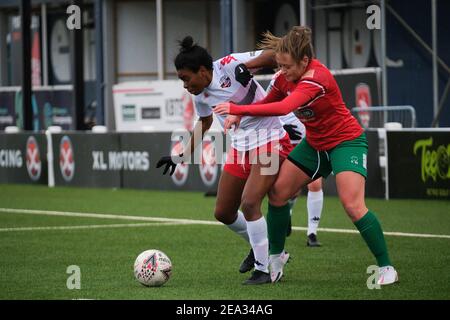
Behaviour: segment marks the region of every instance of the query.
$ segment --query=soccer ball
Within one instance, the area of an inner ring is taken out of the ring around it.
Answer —
[[[153,287],[160,286],[167,282],[171,275],[172,268],[172,264],[170,259],[166,254],[159,250],[154,249],[150,249],[143,252],[136,258],[134,265],[134,274],[137,281],[146,286]]]

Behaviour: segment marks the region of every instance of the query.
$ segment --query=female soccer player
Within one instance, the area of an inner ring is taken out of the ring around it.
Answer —
[[[277,117],[242,117],[239,130],[230,132],[232,142],[223,171],[220,177],[215,212],[215,218],[223,223],[250,243],[254,254],[254,273],[244,284],[257,284],[270,283],[267,229],[266,221],[260,210],[261,203],[278,175],[280,162],[285,159],[292,148],[288,136]],[[262,99],[265,95],[263,88],[254,80],[245,65],[232,56],[228,56],[213,62],[211,57],[205,49],[193,43],[192,37],[188,36],[182,40],[180,51],[174,61],[178,76],[183,81],[185,89],[195,96],[195,107],[200,119],[195,126],[193,134],[183,153],[176,160],[169,156],[161,158],[156,167],[166,165],[164,175],[170,167],[172,174],[175,169],[176,163],[189,157],[202,139],[205,132],[210,128],[213,121],[213,108],[221,102],[232,101],[238,103],[251,103]],[[283,263],[287,262],[289,255],[283,251],[282,256]],[[217,116],[222,126],[225,120],[225,116]],[[243,212],[237,212],[240,206]],[[267,163],[269,157],[272,163]]]
[[[322,177],[319,178],[311,182],[307,185],[308,190],[307,199],[306,198],[308,216],[307,241],[306,243],[308,247],[320,247],[321,245],[317,238],[317,231],[321,217],[323,205]],[[291,143],[294,147],[300,143],[306,136],[306,128],[292,112],[291,113],[279,117],[279,118],[290,137]],[[290,210],[290,216],[292,216],[293,208],[300,192],[294,195],[288,202]],[[267,90],[268,92],[271,90],[276,79],[281,73],[277,72],[274,76]],[[289,236],[291,232],[291,221],[290,219],[287,232],[287,236]]]
[[[321,245],[317,238],[317,231],[321,217],[323,205],[323,201],[322,178],[318,178],[307,185],[308,190],[307,199],[308,224],[307,235],[307,247],[320,247]],[[288,132],[292,145],[295,146],[300,143],[303,138],[305,138],[306,131],[305,127],[295,115],[292,112],[288,114],[280,116],[279,117],[284,129]],[[245,61],[246,66],[253,72],[257,71],[258,67],[262,67],[261,62],[265,63],[264,67],[276,67],[276,62],[269,59],[275,60],[275,54],[270,52],[266,51],[266,56],[262,62],[258,58],[263,51],[259,49],[259,51],[240,53],[233,53],[231,55],[241,61]],[[293,207],[300,192],[299,193],[294,195],[288,202],[290,209],[290,216],[292,216]],[[274,75],[266,91],[269,92],[273,87],[274,82],[281,72],[277,71]],[[289,219],[287,234],[288,237],[292,232],[291,219]]]
[[[279,116],[293,111],[305,125],[307,132],[306,138],[289,154],[288,161],[283,162],[279,176],[269,192],[269,212],[267,216],[271,259],[271,272],[282,273],[283,265],[276,256],[284,250],[286,230],[289,219],[289,207],[286,203],[298,189],[321,176],[325,178],[333,171],[336,176],[336,185],[340,200],[347,214],[359,231],[377,261],[379,268],[378,284],[385,285],[398,281],[398,275],[391,263],[381,226],[375,214],[367,209],[364,197],[368,143],[362,128],[346,107],[336,82],[329,70],[314,57],[311,39],[311,30],[307,27],[295,26],[283,37],[279,38],[267,32],[262,44],[266,48],[275,49],[276,58],[282,73],[276,80],[273,88],[264,100],[252,105],[237,105],[233,103],[222,103],[213,110],[219,115]],[[239,117],[229,116],[225,122],[225,129],[238,122]]]

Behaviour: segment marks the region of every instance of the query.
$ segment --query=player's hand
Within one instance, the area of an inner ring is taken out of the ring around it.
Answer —
[[[178,163],[183,163],[183,154],[181,154],[177,156],[165,156],[161,157],[159,161],[157,163],[156,168],[159,168],[165,165],[164,172],[163,170],[163,175],[165,175],[169,169],[170,167],[170,171],[169,175],[172,176],[175,170]]]
[[[213,111],[217,114],[221,115],[225,115],[229,114],[230,110],[230,103],[228,102],[224,102],[226,103],[220,103],[213,108]]]
[[[301,140],[302,138],[302,134],[298,129],[297,125],[290,124],[287,124],[283,125],[283,127],[288,134],[291,141],[292,140]]]
[[[234,124],[234,130],[238,130],[237,129],[239,126],[241,120],[241,116],[232,115],[228,115],[224,122],[224,133],[227,134],[228,129],[230,129]]]
[[[244,87],[246,87],[252,78],[253,76],[248,69],[245,64],[241,63],[242,64],[237,65],[235,69],[235,79]]]

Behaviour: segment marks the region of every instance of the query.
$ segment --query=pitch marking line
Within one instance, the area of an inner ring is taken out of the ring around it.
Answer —
[[[108,214],[86,213],[70,212],[56,211],[38,210],[20,209],[0,208],[0,212],[7,213],[27,214],[36,215],[62,216],[79,217],[88,218],[111,219],[126,220],[143,221],[166,222],[170,222],[190,224],[200,224],[215,225],[219,225],[222,223],[212,221],[185,219],[166,218],[154,217],[137,216],[121,215]]]
[[[26,231],[33,231],[56,230],[71,230],[94,229],[120,228],[148,227],[155,226],[181,225],[186,224],[192,224],[190,223],[180,223],[163,222],[159,223],[147,223],[125,224],[116,224],[94,225],[89,225],[67,226],[57,226],[35,227],[22,227],[4,228],[0,228],[0,232]]]
[[[111,219],[145,221],[162,222],[170,223],[177,224],[190,224],[213,225],[221,225],[220,222],[202,220],[153,217],[152,217],[106,214],[86,213],[55,211],[40,210],[20,209],[4,208],[0,208],[0,212],[14,214],[48,215],[53,216],[64,216],[88,218]],[[409,233],[397,232],[384,232],[385,235],[394,236],[425,238],[433,238],[450,239],[450,235],[428,234]],[[318,231],[325,232],[358,234],[358,230],[327,228],[318,228]],[[292,227],[293,230],[308,230],[304,227]],[[71,226],[61,227],[59,228],[66,228]],[[156,224],[149,224],[150,226]],[[77,227],[83,227],[82,225]]]

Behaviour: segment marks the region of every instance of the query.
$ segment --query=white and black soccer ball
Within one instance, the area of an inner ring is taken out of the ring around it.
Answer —
[[[137,281],[146,286],[153,287],[161,286],[168,281],[171,275],[172,267],[171,261],[167,255],[163,252],[159,250],[154,249],[150,249],[143,252],[136,258],[134,265],[134,274]]]

